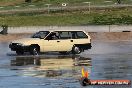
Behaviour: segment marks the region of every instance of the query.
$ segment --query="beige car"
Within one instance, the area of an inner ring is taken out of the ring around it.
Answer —
[[[36,33],[30,38],[26,38],[13,41],[9,44],[9,49],[10,47],[12,51],[16,51],[17,54],[24,54],[24,52],[30,52],[30,54],[35,55],[41,52],[48,52],[53,51],[57,52],[56,51],[62,54],[67,54],[65,53],[72,52],[74,54],[78,54],[84,51],[84,50],[91,49],[91,38],[85,31],[77,30],[69,30],[71,31],[63,30],[56,30],[54,31],[40,31]]]

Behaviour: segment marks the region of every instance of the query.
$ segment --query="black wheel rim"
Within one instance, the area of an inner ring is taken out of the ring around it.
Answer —
[[[81,53],[81,51],[79,47],[74,47],[74,52],[77,54]]]
[[[37,48],[33,48],[33,55],[38,55],[38,51]]]

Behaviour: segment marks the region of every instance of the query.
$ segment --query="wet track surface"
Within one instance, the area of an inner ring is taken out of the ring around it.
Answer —
[[[28,55],[20,56],[16,55],[15,53],[10,51],[8,47],[8,43],[0,43],[0,88],[83,88],[81,85],[80,84],[78,80],[80,78],[81,74],[81,68],[85,66],[85,69],[89,71],[90,75],[89,78],[92,79],[127,79],[132,80],[132,41],[125,41],[111,42],[93,41],[92,44],[93,45],[92,49],[84,52],[79,55],[75,55],[69,54],[71,55],[61,55],[57,53],[45,53],[38,56],[31,56],[27,54]],[[106,85],[108,86],[91,86],[83,87],[86,88],[132,88],[131,85],[110,86]]]

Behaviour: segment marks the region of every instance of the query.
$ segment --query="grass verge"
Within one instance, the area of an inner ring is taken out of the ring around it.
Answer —
[[[101,10],[95,9],[91,10],[90,14],[89,11],[85,10],[67,11],[52,11],[48,14],[47,14],[44,12],[39,12],[21,13],[2,14],[0,14],[0,23],[1,25],[5,24],[9,26],[52,26],[50,25],[64,26],[68,25],[69,26],[74,25],[72,26],[79,25],[122,25],[126,24],[128,25],[132,24],[132,9],[130,8],[113,8],[109,9],[99,9]]]

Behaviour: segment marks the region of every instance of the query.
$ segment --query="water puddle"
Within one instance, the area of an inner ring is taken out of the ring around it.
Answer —
[[[28,57],[22,56],[24,57],[20,56],[20,57],[18,56],[13,59],[12,58],[10,65],[11,63],[12,69],[10,70],[21,70],[20,76],[21,75],[25,76],[42,77],[59,77],[57,76],[64,77],[71,77],[81,75],[79,74],[82,66],[88,66],[90,71],[91,63],[91,58],[86,58],[78,56],[60,56],[54,57],[56,56],[52,57],[51,56],[47,57],[44,56],[40,57]]]
[[[0,50],[1,48],[0,55],[0,84],[0,88],[83,88],[78,81],[81,75],[81,68],[83,67],[90,73],[89,78],[92,79],[127,79],[132,80],[132,51],[132,43],[127,41],[111,42],[93,41],[93,46],[91,50],[87,51],[86,51],[80,55],[62,55],[55,53],[44,53],[43,55],[35,56],[26,55],[22,56],[19,56],[14,53],[11,52],[8,47],[8,43],[0,43]],[[89,86],[85,88],[132,88],[131,86]]]

